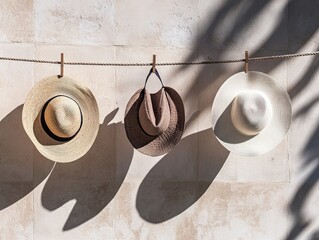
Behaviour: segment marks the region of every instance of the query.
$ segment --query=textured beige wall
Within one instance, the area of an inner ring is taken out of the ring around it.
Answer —
[[[228,77],[243,69],[243,64],[227,64],[180,67],[176,66],[158,67],[165,84],[176,89],[184,100],[187,125],[183,139],[171,152],[164,156],[151,158],[134,151],[125,136],[123,120],[126,103],[134,92],[143,86],[149,67],[117,67],[65,66],[65,75],[78,80],[91,89],[97,98],[100,111],[100,132],[92,149],[78,161],[65,164],[54,163],[42,157],[35,149],[23,130],[21,119],[22,104],[34,83],[45,77],[59,73],[59,66],[55,65],[0,61],[0,239],[181,239],[243,239],[247,240],[278,239],[319,239],[319,94],[319,56],[250,63],[250,69],[267,73],[274,77],[289,91],[293,105],[293,121],[287,138],[274,150],[264,155],[251,158],[237,156],[225,150],[214,137],[211,128],[211,106],[217,90]],[[66,61],[123,62],[150,62],[153,54],[157,54],[159,62],[193,61],[197,60],[242,58],[246,49],[253,56],[318,51],[319,39],[318,0],[274,0],[270,1],[236,0],[165,0],[161,1],[117,0],[0,0],[0,56],[59,60],[59,52],[64,52]],[[155,89],[157,82],[151,81],[150,87]]]

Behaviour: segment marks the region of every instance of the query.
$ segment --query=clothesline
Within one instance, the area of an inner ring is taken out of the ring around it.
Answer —
[[[235,63],[244,62],[261,61],[265,60],[284,59],[296,57],[319,55],[319,51],[314,52],[302,53],[289,54],[279,55],[268,56],[256,57],[250,57],[246,59],[244,58],[240,59],[224,60],[200,61],[190,62],[173,62],[155,63],[155,65],[156,66],[182,65],[191,65],[212,64]],[[107,66],[152,66],[154,63],[107,63],[85,62],[72,62],[56,61],[44,60],[32,59],[20,58],[4,57],[0,57],[0,60],[9,61],[31,62],[35,63],[58,64],[70,65],[74,65]]]

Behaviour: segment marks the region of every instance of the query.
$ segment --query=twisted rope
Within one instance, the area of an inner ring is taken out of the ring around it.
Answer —
[[[29,62],[40,63],[55,64],[61,64],[61,62],[59,61],[53,61],[41,60],[31,59],[17,58],[1,57],[0,56],[0,60],[10,61],[14,61]]]
[[[257,57],[249,58],[249,61],[259,61],[263,60],[278,59],[284,59],[296,57],[310,56],[317,55],[319,54],[319,51],[315,51],[317,52],[301,53],[291,54],[279,55],[267,56],[261,57]]]
[[[245,62],[245,59],[235,59],[231,60],[220,60],[208,61],[186,62],[176,62],[158,63],[154,64],[157,66],[161,66],[192,65],[213,64],[234,63]],[[296,57],[311,56],[319,54],[319,50],[315,52],[301,53],[292,54],[278,55],[258,57],[254,57],[248,58],[248,62],[256,61],[271,60],[282,59],[286,59]],[[105,63],[85,62],[64,62],[65,65],[73,65],[96,66],[148,66],[152,66],[152,63]],[[10,61],[31,62],[36,63],[57,64],[61,64],[61,61],[36,60],[38,59],[13,58],[5,57],[0,57],[0,60]]]

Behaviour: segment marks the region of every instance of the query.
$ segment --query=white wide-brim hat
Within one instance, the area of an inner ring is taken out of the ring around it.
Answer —
[[[236,74],[227,79],[218,91],[215,97],[212,108],[212,124],[213,130],[217,138],[224,147],[233,153],[244,156],[253,156],[263,154],[273,149],[282,142],[290,126],[292,114],[292,110],[290,98],[286,90],[280,86],[281,85],[268,75],[260,72],[252,71],[246,73],[242,72]],[[257,111],[256,116],[249,111]]]
[[[95,98],[90,90],[71,79],[67,77],[52,76],[44,79],[35,84],[28,95],[23,107],[22,120],[24,128],[26,132],[39,152],[48,159],[58,162],[71,162],[83,156],[90,149],[94,142],[98,132],[99,126],[99,113],[97,103]]]

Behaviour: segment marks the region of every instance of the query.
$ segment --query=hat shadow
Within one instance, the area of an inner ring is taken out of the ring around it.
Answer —
[[[229,153],[217,140],[211,129],[207,129],[184,138],[176,145],[174,149],[162,158],[149,172],[143,180],[139,187],[136,200],[136,207],[141,217],[145,220],[152,223],[160,223],[168,220],[182,213],[191,206],[204,194],[216,177],[228,157]],[[195,142],[198,142],[196,155],[197,161],[193,158],[189,156],[193,150],[190,146],[194,145]]]
[[[66,163],[56,163],[56,164],[45,185],[42,192],[41,199],[43,207],[51,211],[55,210],[74,198],[76,202],[63,228],[63,232],[72,229],[86,222],[94,217],[103,210],[114,197],[119,189],[125,177],[130,165],[133,155],[133,149],[129,143],[125,136],[124,125],[121,123],[109,123],[116,114],[118,108],[106,116],[100,128],[95,142],[89,151],[82,157],[74,162]],[[116,148],[116,142],[121,142],[121,159],[117,159]]]
[[[48,176],[54,164],[53,162],[41,156],[37,151],[29,138],[25,132],[22,123],[22,113],[23,105],[20,105],[12,111],[0,121],[0,210],[3,210],[21,199],[31,192],[35,188]],[[39,166],[41,169],[41,173],[38,177],[34,177],[34,173]]]
[[[216,122],[214,129],[214,132],[217,137],[224,142],[229,143],[234,143],[232,144],[241,143],[247,141],[252,138],[256,136],[254,135],[250,136],[242,134],[236,129],[232,122],[231,117],[231,110],[234,99],[227,107],[221,115]]]

